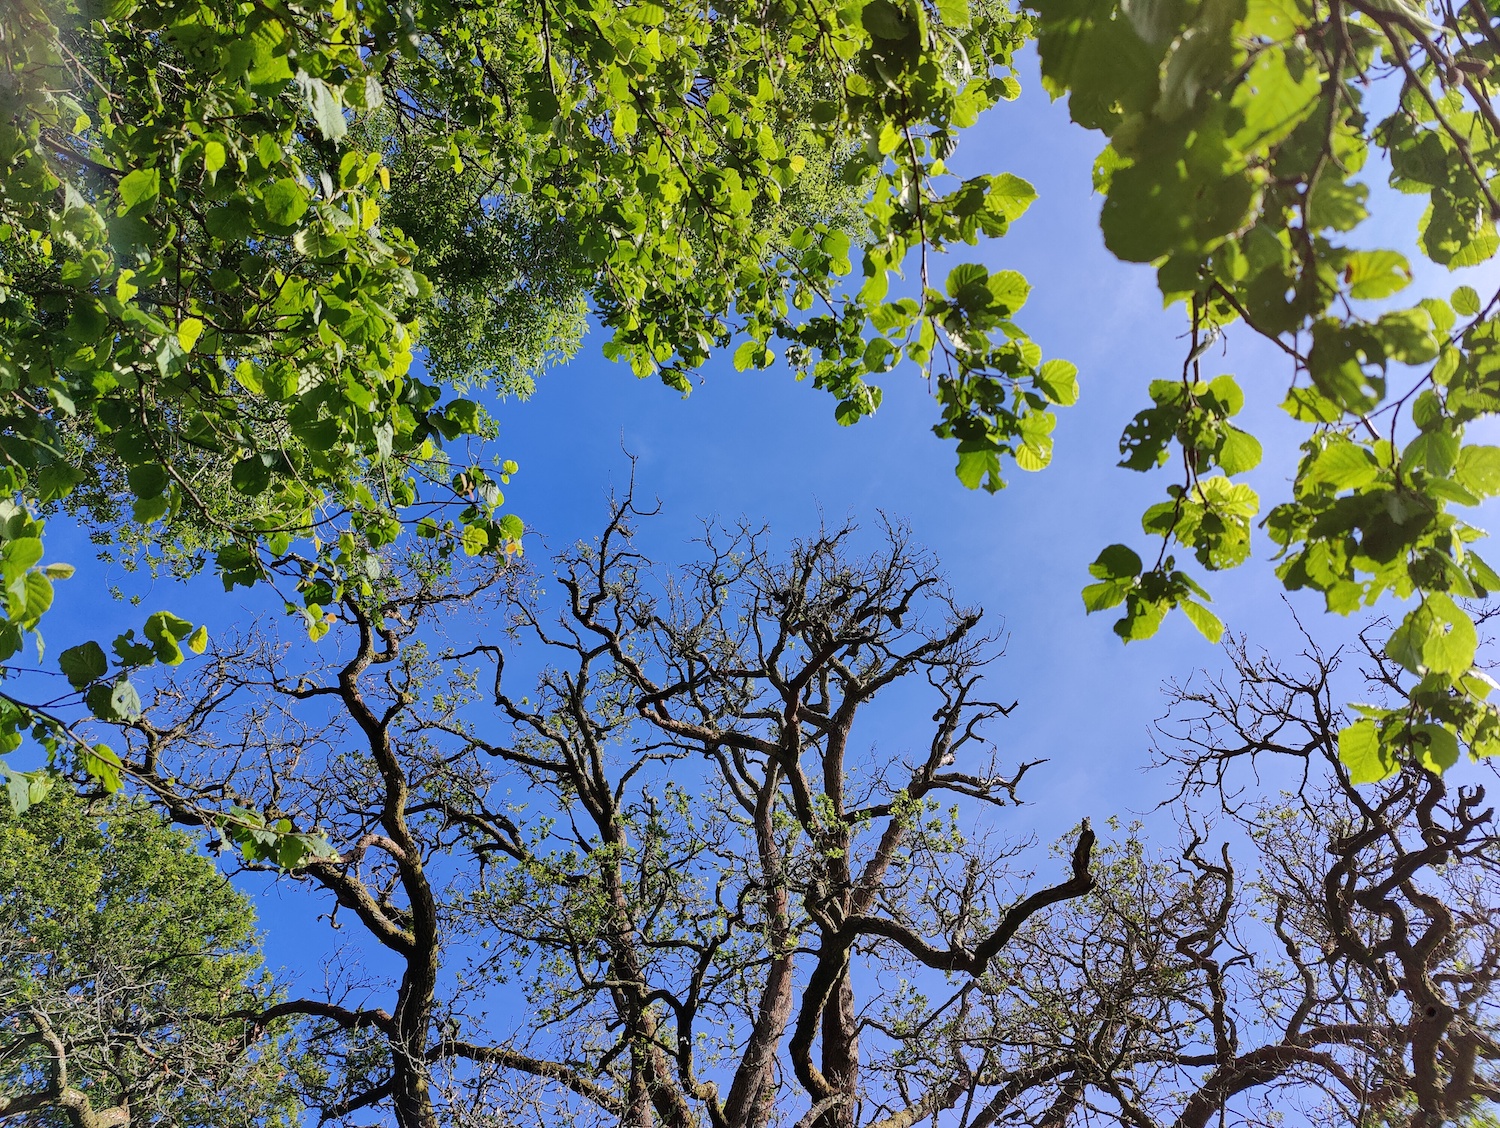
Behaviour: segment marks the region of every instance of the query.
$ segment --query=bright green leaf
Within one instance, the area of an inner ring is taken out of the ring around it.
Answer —
[[[1211,611],[1194,601],[1183,599],[1179,605],[1192,624],[1209,642],[1217,644],[1222,636],[1225,626]]]
[[[1396,771],[1396,762],[1382,742],[1378,726],[1369,718],[1357,721],[1340,731],[1338,738],[1339,758],[1349,773],[1351,781],[1356,784],[1376,783],[1387,778]]]
[[[117,189],[120,198],[122,215],[147,210],[156,202],[160,194],[161,181],[159,169],[154,168],[135,169],[120,179]]]

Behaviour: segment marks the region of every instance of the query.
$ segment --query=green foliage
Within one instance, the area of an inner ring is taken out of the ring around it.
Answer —
[[[963,476],[998,488],[1003,455],[1036,470],[1050,458],[1051,407],[1077,397],[1071,370],[1048,366],[1011,318],[1027,295],[1020,277],[963,266],[945,289],[928,283],[927,253],[1003,233],[1035,193],[1010,174],[954,182],[943,164],[982,109],[1018,93],[1008,65],[1029,24],[995,6],[789,3],[778,8],[469,4],[432,0],[408,9],[125,0],[96,12],[25,1],[8,10],[0,104],[0,385],[5,388],[0,490],[23,520],[58,502],[130,555],[147,543],[179,574],[212,564],[228,587],[279,578],[314,638],[326,629],[325,608],[371,587],[373,555],[413,524],[453,552],[513,554],[524,527],[501,509],[506,476],[466,447],[494,437],[494,422],[450,391],[478,381],[523,393],[537,368],[577,346],[585,300],[611,335],[604,352],[683,390],[712,350],[744,336],[738,363],[766,367],[778,354],[837,397],[839,421],[851,423],[880,402],[867,378],[909,358],[938,376],[946,433],[960,438]],[[50,580],[17,547],[4,629],[16,647],[50,603]],[[177,659],[184,635],[158,621],[142,642],[117,640],[122,667]],[[130,693],[105,692],[97,674],[84,696],[105,720],[130,715]],[[886,301],[890,277],[921,250],[920,295]],[[839,289],[858,261],[865,279],[857,296]],[[9,733],[39,718],[17,703]]]
[[[180,572],[212,563],[228,586],[284,578],[313,638],[327,629],[327,607],[373,588],[376,554],[412,526],[451,553],[512,555],[525,528],[504,507],[486,412],[452,393],[477,382],[524,394],[539,369],[577,348],[587,307],[608,332],[604,353],[686,392],[692,371],[736,339],[736,367],[789,366],[835,396],[837,421],[851,424],[880,405],[879,376],[911,361],[929,374],[964,485],[999,490],[1009,461],[1034,472],[1051,462],[1056,408],[1077,400],[1077,371],[1043,356],[1015,320],[1030,291],[1021,275],[968,263],[932,278],[934,254],[1005,233],[1036,195],[1023,179],[999,171],[957,180],[945,164],[978,113],[1019,93],[1009,62],[1033,23],[993,5],[887,0],[758,8],[421,3],[409,10],[148,2],[61,13],[29,0],[8,16],[0,129],[0,367],[7,594],[3,644],[13,655],[52,602],[36,507],[59,501],[104,533],[127,514],[136,544],[155,536]],[[1403,6],[1232,0],[1138,6],[1107,0],[1034,0],[1045,84],[1108,142],[1095,168],[1106,245],[1121,259],[1153,264],[1164,296],[1190,309],[1193,336],[1180,378],[1158,381],[1122,440],[1123,464],[1139,471],[1180,462],[1181,475],[1142,523],[1162,544],[1153,564],[1122,571],[1101,559],[1085,598],[1091,611],[1122,606],[1121,637],[1147,637],[1175,606],[1210,638],[1221,632],[1201,583],[1175,564],[1174,543],[1210,572],[1246,561],[1261,500],[1239,478],[1261,461],[1260,442],[1232,422],[1245,398],[1232,378],[1202,373],[1203,354],[1237,320],[1275,341],[1297,364],[1285,409],[1311,430],[1291,499],[1264,518],[1289,588],[1311,587],[1344,614],[1388,594],[1419,600],[1392,646],[1414,678],[1408,711],[1383,717],[1382,734],[1441,725],[1478,756],[1500,736],[1484,681],[1461,666],[1465,635],[1447,608],[1490,591],[1495,574],[1468,546],[1479,534],[1452,511],[1500,490],[1500,463],[1464,441],[1465,428],[1492,413],[1496,303],[1469,287],[1398,306],[1414,275],[1405,253],[1354,245],[1370,196],[1359,177],[1373,150],[1390,165],[1393,188],[1428,200],[1415,242],[1431,262],[1456,269],[1494,256],[1500,121],[1488,85],[1497,21],[1477,4],[1440,21]],[[142,641],[116,640],[121,673],[78,686],[101,718],[130,717],[129,667],[179,658],[190,630],[153,618]],[[1381,84],[1394,87],[1380,121],[1364,108]],[[8,732],[42,723],[15,701]]]
[[[0,1114],[32,1114],[27,1123],[62,1126],[73,1122],[62,1108],[65,1088],[82,1094],[98,1115],[127,1106],[131,1122],[213,1126],[291,1125],[297,1111],[283,1080],[288,1050],[283,1033],[259,1031],[245,1019],[271,1002],[249,900],[230,886],[184,834],[170,829],[144,804],[119,800],[90,803],[62,786],[21,818],[0,805],[0,1035]]]
[[[1478,3],[1442,9],[1361,0],[1331,4],[1301,0],[1205,0],[1143,5],[1111,0],[1028,0],[1036,12],[1044,81],[1055,97],[1066,96],[1073,120],[1109,138],[1095,171],[1105,243],[1119,259],[1153,264],[1165,299],[1188,306],[1193,338],[1180,380],[1152,382],[1152,406],[1135,417],[1121,442],[1124,465],[1143,471],[1180,458],[1181,480],[1143,518],[1144,531],[1163,538],[1158,564],[1148,571],[1099,565],[1084,600],[1090,611],[1125,604],[1118,631],[1127,639],[1149,636],[1173,605],[1213,637],[1218,627],[1186,594],[1197,587],[1172,568],[1167,546],[1177,541],[1211,572],[1246,561],[1259,498],[1233,479],[1260,461],[1260,444],[1228,422],[1244,398],[1229,378],[1201,379],[1201,355],[1226,327],[1238,321],[1274,342],[1294,361],[1296,376],[1283,408],[1310,429],[1290,497],[1262,521],[1281,558],[1277,573],[1288,588],[1318,590],[1330,611],[1347,614],[1390,595],[1415,601],[1387,647],[1412,678],[1405,704],[1372,713],[1344,735],[1348,765],[1363,779],[1379,778],[1409,760],[1441,769],[1457,759],[1456,741],[1477,757],[1500,751],[1500,716],[1487,698],[1494,684],[1474,668],[1474,626],[1458,600],[1484,598],[1500,579],[1469,546],[1482,534],[1456,512],[1500,491],[1493,449],[1465,442],[1466,430],[1497,410],[1497,302],[1468,287],[1392,306],[1414,278],[1410,261],[1399,251],[1354,246],[1371,200],[1361,174],[1372,155],[1389,164],[1392,188],[1427,199],[1414,243],[1433,263],[1453,269],[1490,260],[1496,251],[1500,125],[1490,74],[1500,42],[1500,20]]]
[[[309,861],[334,857],[335,853],[322,833],[296,830],[291,820],[286,818],[267,819],[262,813],[236,805],[231,807],[226,816],[212,820],[221,841],[233,842],[247,862],[264,862],[288,872]]]
[[[589,270],[572,229],[540,219],[529,197],[511,192],[481,163],[456,160],[450,149],[450,130],[419,119],[412,122],[387,105],[355,120],[351,140],[369,151],[382,153],[390,184],[382,203],[382,224],[409,234],[431,291],[411,304],[422,325],[423,360],[430,380],[460,390],[485,383],[505,394],[525,396],[533,389],[536,376],[550,363],[567,359],[576,351],[584,334]]]

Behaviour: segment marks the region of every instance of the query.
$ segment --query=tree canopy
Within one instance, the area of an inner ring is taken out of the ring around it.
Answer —
[[[515,550],[523,525],[499,509],[510,464],[462,445],[493,433],[482,406],[453,396],[451,381],[497,374],[514,382],[527,361],[570,346],[583,294],[612,335],[605,352],[686,390],[688,372],[740,335],[739,363],[771,364],[770,341],[784,339],[791,363],[837,394],[846,421],[874,408],[861,333],[876,309],[914,324],[918,308],[840,297],[835,282],[851,269],[838,177],[872,195],[859,234],[887,272],[918,242],[932,248],[1002,230],[1032,196],[1017,179],[979,177],[938,198],[926,178],[961,126],[1017,87],[1005,73],[1026,21],[1001,10],[905,12],[882,1],[864,17],[793,3],[775,11],[427,4],[400,13],[359,7],[126,4],[95,10],[26,2],[7,11],[3,216],[7,417],[9,654],[38,623],[65,568],[40,564],[41,528],[32,507],[97,485],[101,465],[118,465],[135,521],[171,535],[185,512],[228,585],[270,577],[293,542],[313,544],[312,563],[291,575],[312,634],[325,629],[321,609],[378,566],[374,554],[410,524],[468,553]],[[172,616],[148,622],[145,643],[121,639],[112,665],[97,646],[67,663],[82,688],[114,683],[93,697],[94,713],[108,718],[134,708],[122,674],[151,660],[174,661],[193,625]],[[517,310],[478,313],[518,260]],[[448,200],[455,223],[424,223],[422,209]],[[432,372],[410,367],[425,326]],[[388,194],[410,232],[381,221]]]
[[[1348,615],[1392,596],[1417,599],[1385,645],[1413,679],[1403,703],[1358,718],[1341,738],[1357,780],[1378,780],[1413,758],[1441,772],[1457,760],[1461,743],[1476,758],[1500,751],[1500,718],[1488,698],[1495,685],[1475,664],[1476,630],[1460,601],[1482,599],[1500,587],[1500,577],[1471,546],[1483,535],[1462,514],[1500,491],[1500,448],[1465,438],[1496,411],[1500,293],[1481,295],[1471,286],[1409,298],[1414,271],[1402,249],[1370,249],[1363,229],[1385,188],[1371,190],[1371,171],[1388,169],[1389,188],[1427,200],[1412,242],[1432,263],[1455,270],[1495,256],[1500,122],[1491,76],[1500,35],[1493,4],[1260,0],[1149,5],[1036,0],[1043,79],[1077,122],[1109,139],[1094,168],[1106,246],[1122,260],[1154,264],[1163,298],[1185,306],[1191,331],[1180,377],[1152,381],[1149,406],[1133,419],[1121,439],[1122,464],[1138,471],[1174,463],[1178,479],[1143,517],[1143,531],[1162,542],[1153,565],[1123,544],[1105,548],[1091,569],[1097,580],[1083,595],[1091,612],[1124,605],[1116,629],[1126,640],[1149,636],[1169,609],[1178,605],[1211,637],[1220,631],[1195,578],[1176,564],[1174,545],[1210,572],[1247,561],[1260,499],[1236,478],[1260,462],[1261,444],[1233,423],[1246,397],[1232,376],[1205,378],[1206,354],[1217,337],[1236,322],[1275,343],[1289,360],[1284,409],[1308,428],[1291,493],[1263,517],[1285,587],[1319,591],[1331,612]]]
[[[275,999],[261,959],[252,903],[198,853],[193,840],[140,800],[86,801],[63,787],[20,819],[0,806],[0,1119],[34,1128],[122,1128],[129,1125],[248,1128],[285,1128],[296,1122],[289,1045],[281,1025],[251,1025]]]
[[[1211,1],[1151,6],[1037,0],[1033,16],[991,4],[890,2],[736,8],[425,2],[389,12],[361,6],[119,3],[100,6],[26,1],[6,10],[1,236],[7,656],[35,631],[69,565],[42,560],[43,508],[60,504],[116,547],[151,545],[181,573],[212,563],[228,586],[275,580],[315,636],[345,589],[370,584],[385,546],[410,531],[465,553],[515,553],[525,524],[503,508],[510,463],[474,385],[523,393],[541,366],[576,349],[587,309],[607,333],[604,353],[681,388],[716,349],[732,346],[737,367],[786,365],[837,396],[836,418],[849,424],[879,406],[877,377],[909,362],[928,374],[964,485],[999,489],[1007,460],[1034,471],[1051,461],[1053,409],[1078,397],[1074,366],[1043,357],[1013,319],[1029,291],[1021,275],[968,263],[934,276],[944,249],[1004,233],[1035,193],[1004,171],[956,179],[945,162],[980,112],[1018,94],[1012,55],[1035,32],[1046,88],[1109,142],[1095,166],[1106,244],[1121,259],[1154,264],[1165,298],[1186,306],[1192,335],[1180,376],[1160,377],[1120,442],[1124,465],[1140,471],[1177,461],[1181,476],[1142,520],[1160,546],[1153,563],[1123,544],[1102,551],[1083,599],[1089,611],[1122,606],[1121,637],[1144,638],[1177,606],[1210,638],[1222,630],[1181,551],[1209,572],[1244,563],[1261,502],[1238,477],[1260,462],[1262,445],[1234,422],[1246,395],[1231,376],[1204,371],[1208,346],[1236,323],[1277,343],[1294,373],[1284,406],[1309,429],[1292,492],[1264,516],[1284,585],[1318,590],[1337,614],[1418,595],[1388,645],[1413,679],[1404,705],[1359,718],[1344,739],[1360,779],[1377,779],[1413,755],[1441,768],[1500,739],[1464,601],[1495,586],[1461,511],[1500,490],[1500,449],[1463,439],[1491,411],[1495,301],[1466,286],[1399,305],[1414,274],[1403,251],[1364,248],[1373,155],[1396,190],[1429,199],[1414,243],[1432,263],[1458,269],[1495,254],[1495,15],[1482,5]],[[98,718],[125,717],[139,706],[129,671],[204,645],[192,622],[161,612],[134,634],[70,650],[61,666]],[[56,716],[8,696],[3,723],[106,773],[113,765]]]

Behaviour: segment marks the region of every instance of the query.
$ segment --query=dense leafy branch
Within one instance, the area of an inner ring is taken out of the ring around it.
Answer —
[[[1362,249],[1355,234],[1381,199],[1361,177],[1372,157],[1389,166],[1391,188],[1428,199],[1415,242],[1430,261],[1453,270],[1489,261],[1499,246],[1495,184],[1500,123],[1494,104],[1496,14],[1481,4],[1206,0],[1137,9],[1123,3],[1036,2],[1044,79],[1056,95],[1066,94],[1074,121],[1109,137],[1094,171],[1106,244],[1120,259],[1154,264],[1163,296],[1189,308],[1193,337],[1181,379],[1151,383],[1152,406],[1135,417],[1121,440],[1122,465],[1141,471],[1167,464],[1178,447],[1183,477],[1143,518],[1144,531],[1163,539],[1153,568],[1123,544],[1105,549],[1091,569],[1097,581],[1083,594],[1089,611],[1125,606],[1116,630],[1128,640],[1151,635],[1171,607],[1181,607],[1210,638],[1223,629],[1199,601],[1207,594],[1168,552],[1176,544],[1211,571],[1245,562],[1260,498],[1237,477],[1260,463],[1261,444],[1231,423],[1245,397],[1227,374],[1206,381],[1200,371],[1205,347],[1237,321],[1276,345],[1292,362],[1293,383],[1282,406],[1309,429],[1290,498],[1270,510],[1263,522],[1281,558],[1277,573],[1288,589],[1316,589],[1332,612],[1348,614],[1385,596],[1420,597],[1386,645],[1410,677],[1404,703],[1363,717],[1345,733],[1346,759],[1358,779],[1374,781],[1414,759],[1440,770],[1456,761],[1462,745],[1476,758],[1491,754],[1498,731],[1490,681],[1475,668],[1473,622],[1458,600],[1486,598],[1500,579],[1471,546],[1483,534],[1457,513],[1500,491],[1500,450],[1465,440],[1465,431],[1494,413],[1496,300],[1462,284],[1447,299],[1431,293],[1403,309],[1387,301],[1411,285],[1413,268],[1400,250]]]
[[[845,423],[874,408],[879,391],[865,382],[903,350],[925,365],[940,320],[962,373],[996,369],[1015,390],[1016,410],[983,404],[991,478],[1024,417],[1028,450],[1044,450],[1046,403],[1071,401],[1016,329],[998,351],[987,342],[1025,297],[1009,276],[990,285],[974,266],[942,296],[882,301],[907,255],[1002,233],[1033,195],[1017,177],[978,177],[945,194],[943,161],[980,111],[1018,89],[1007,71],[1027,21],[991,4],[746,7],[421,2],[404,15],[358,6],[121,3],[100,11],[29,2],[7,9],[1,61],[6,103],[0,223],[0,338],[4,338],[3,541],[6,611],[0,649],[12,657],[37,626],[66,567],[41,564],[40,506],[61,502],[115,552],[147,554],[187,574],[211,563],[228,584],[271,583],[317,637],[331,609],[378,578],[380,551],[409,529],[463,554],[514,554],[524,526],[501,508],[513,464],[493,457],[494,424],[478,401],[453,395],[485,380],[524,394],[538,367],[576,347],[587,306],[612,335],[604,351],[687,392],[690,373],[738,336],[737,364],[770,365],[778,339],[796,368],[836,394]],[[71,652],[66,671],[96,717],[132,716],[131,669],[176,658],[177,619],[156,651],[128,638]],[[867,280],[860,296],[839,291],[862,246]],[[38,719],[20,707],[0,718],[14,737]],[[37,730],[52,756],[68,751],[45,722]]]

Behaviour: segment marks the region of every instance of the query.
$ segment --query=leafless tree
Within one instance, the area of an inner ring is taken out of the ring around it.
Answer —
[[[130,734],[130,769],[178,821],[224,827],[258,809],[283,832],[322,828],[335,848],[282,878],[315,890],[331,924],[358,923],[364,967],[247,1019],[300,1018],[324,1066],[304,1077],[305,1096],[325,1122],[498,1126],[534,1122],[718,1128],[1124,1123],[1144,1128],[1268,1123],[1289,1107],[1338,1123],[1430,1127],[1468,1117],[1495,1095],[1495,831],[1482,786],[1453,784],[1410,763],[1378,788],[1355,788],[1337,760],[1336,656],[1309,650],[1302,673],[1238,648],[1233,677],[1176,688],[1159,751],[1181,786],[1169,807],[1184,835],[1175,851],[1154,854],[1131,832],[1098,851],[1087,822],[1038,867],[1022,861],[1023,836],[999,833],[1031,762],[1002,765],[993,729],[1012,708],[984,688],[999,642],[951,594],[903,527],[887,524],[866,556],[855,528],[825,529],[777,558],[756,529],[708,530],[695,563],[664,572],[637,549],[631,527],[641,515],[627,496],[596,541],[561,554],[553,578],[418,555],[391,569],[382,591],[339,605],[320,669],[304,654],[252,638],[220,650],[192,684],[165,685]],[[887,751],[875,738],[896,694],[906,716],[930,717],[916,748]],[[1294,763],[1286,795],[1260,796],[1244,766]]]
[[[795,1113],[805,1125],[909,1124],[954,1102],[949,1080],[875,1116],[870,1094],[891,1086],[861,1043],[877,1027],[858,1000],[862,975],[878,999],[900,973],[974,981],[1034,913],[1088,890],[1093,833],[1084,827],[1056,883],[1012,897],[1011,849],[964,837],[961,814],[940,812],[939,795],[991,810],[1009,804],[1030,763],[1001,770],[987,728],[1011,708],[982,693],[984,670],[999,650],[974,611],[958,606],[903,528],[889,526],[873,556],[855,558],[852,527],[819,533],[777,563],[752,531],[709,535],[701,561],[662,582],[631,544],[632,502],[618,505],[601,538],[558,561],[564,608],[555,621],[503,571],[448,577],[430,559],[414,563],[385,600],[348,599],[337,611],[341,664],[324,675],[289,673],[285,651],[255,641],[221,651],[192,687],[166,686],[131,732],[130,769],[181,822],[221,825],[227,809],[262,809],[285,829],[323,828],[336,846],[334,857],[304,860],[294,878],[323,888],[386,951],[398,970],[390,1003],[377,1007],[354,992],[289,1000],[266,1012],[326,1024],[316,1036],[345,1061],[314,1096],[326,1120],[388,1106],[401,1126],[440,1123],[434,1086],[496,1086],[506,1074],[543,1082],[565,1111],[628,1125],[766,1125]],[[856,740],[855,718],[900,680],[924,685],[932,719],[924,745],[907,756],[881,760]],[[444,952],[475,952],[484,943],[496,954],[468,960],[466,984],[519,976],[528,1020],[501,1039],[469,1018],[455,978],[443,985]],[[525,698],[500,678],[510,640],[527,634],[555,659]],[[439,641],[457,612],[509,616],[503,641]]]
[[[1499,1097],[1496,982],[1500,969],[1500,844],[1484,786],[1494,772],[1479,765],[1460,766],[1446,780],[1409,761],[1379,786],[1354,786],[1338,757],[1340,655],[1311,647],[1297,660],[1275,660],[1240,641],[1230,647],[1232,674],[1171,687],[1171,709],[1160,730],[1158,771],[1177,771],[1180,791],[1165,808],[1183,828],[1178,850],[1155,858],[1134,837],[1100,852],[1095,890],[1018,934],[983,984],[964,1042],[982,1048],[993,1087],[961,1123],[976,1128],[1008,1120],[1049,1127],[1095,1120],[1144,1128],[1283,1123],[1290,1114],[1312,1123],[1423,1127],[1470,1122]],[[1378,653],[1364,654],[1374,686],[1399,675]],[[908,1053],[933,1068],[931,1054]],[[1267,796],[1267,780],[1285,789]]]

